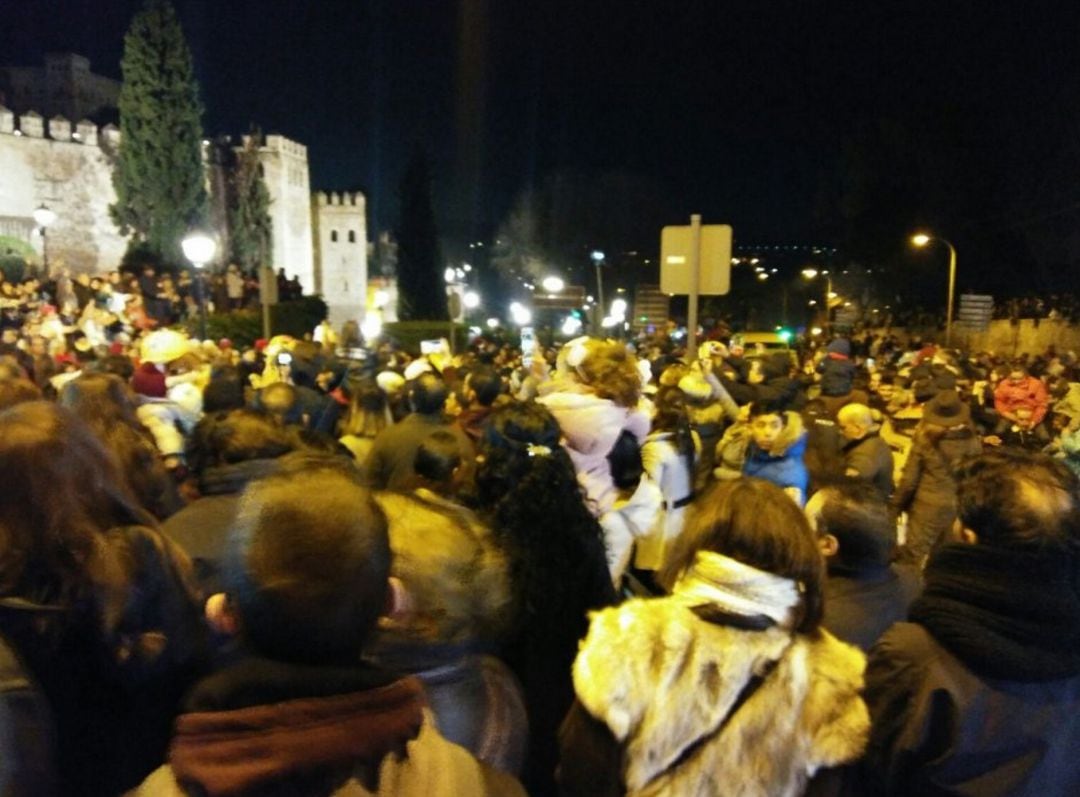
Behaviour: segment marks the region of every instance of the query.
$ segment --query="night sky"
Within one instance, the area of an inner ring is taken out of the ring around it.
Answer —
[[[206,133],[242,133],[253,123],[308,144],[314,189],[362,189],[368,196],[373,230],[395,224],[397,184],[407,157],[418,143],[432,155],[440,227],[451,241],[492,235],[520,192],[561,174],[625,176],[654,197],[658,215],[604,246],[657,246],[659,227],[700,211],[708,222],[733,223],[738,243],[808,243],[838,245],[853,258],[902,268],[916,257],[905,249],[905,236],[917,225],[928,225],[954,242],[961,253],[961,286],[995,289],[1020,270],[1035,290],[1071,282],[1080,251],[1080,4],[1000,2],[643,2],[596,0],[400,0],[333,2],[302,0],[174,0],[194,55],[206,107]],[[139,3],[135,0],[0,0],[0,63],[37,66],[46,50],[74,50],[90,57],[95,71],[118,78],[123,33]]]

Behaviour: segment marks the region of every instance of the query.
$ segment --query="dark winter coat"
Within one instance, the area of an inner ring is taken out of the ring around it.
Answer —
[[[856,371],[854,363],[846,356],[830,352],[818,367],[818,371],[821,375],[820,385],[822,395],[836,397],[845,395],[851,392]]]
[[[893,475],[894,462],[891,448],[875,431],[865,437],[846,443],[843,448],[846,475],[864,481],[872,483],[880,492],[883,497],[887,498],[891,496],[894,488]]]
[[[373,489],[408,490],[413,486],[416,453],[419,447],[434,431],[446,431],[458,438],[465,481],[470,484],[475,464],[472,443],[459,426],[446,423],[441,415],[427,415],[412,413],[399,422],[381,431],[375,439],[364,465],[365,480]]]
[[[908,511],[909,517],[907,547],[917,557],[923,556],[940,543],[951,527],[956,515],[956,485],[952,470],[963,457],[981,453],[982,445],[975,433],[966,427],[961,426],[947,431],[935,442],[925,430],[917,431],[892,502],[898,511]]]
[[[197,580],[205,596],[224,589],[219,578],[230,528],[236,515],[241,493],[250,480],[276,472],[278,465],[274,459],[259,459],[208,468],[199,480],[202,497],[192,502],[166,520],[162,527],[163,532],[191,557]]]
[[[925,593],[911,608],[911,623],[899,623],[888,631],[869,655],[866,696],[873,723],[865,764],[868,794],[880,795],[969,795],[973,797],[1080,794],[1080,593],[1076,588],[1077,558],[1075,552],[1050,551],[982,545],[948,545],[937,552],[927,565]]]
[[[900,565],[867,567],[857,570],[830,563],[828,577],[825,583],[825,612],[823,626],[840,639],[868,651],[886,630],[895,623],[906,619],[909,607],[921,590],[919,575],[914,569]]]
[[[506,665],[493,656],[470,652],[461,646],[439,646],[416,644],[375,644],[365,656],[392,672],[413,675],[422,682],[428,702],[440,732],[446,739],[467,749],[482,762],[499,770],[516,775],[521,771],[528,734],[528,721],[520,686]]]
[[[25,664],[12,645],[0,635],[0,795],[23,795],[54,794],[56,789],[55,748],[55,731],[51,710],[43,693]],[[16,608],[4,607],[9,611],[19,611],[28,608],[15,603]],[[11,602],[9,598],[0,603]]]
[[[112,529],[105,534],[105,545],[114,549],[123,568],[125,605],[118,607],[119,617],[108,630],[97,607],[26,604],[20,609],[0,608],[0,631],[22,658],[28,672],[49,702],[54,727],[57,794],[111,797],[137,785],[163,759],[180,697],[193,681],[204,661],[204,631],[201,608],[196,598],[184,556],[158,532],[141,526]]]

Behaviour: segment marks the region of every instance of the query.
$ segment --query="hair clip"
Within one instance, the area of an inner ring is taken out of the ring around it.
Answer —
[[[527,452],[530,457],[544,457],[548,456],[552,453],[551,449],[547,446],[536,444],[527,444]]]
[[[569,366],[576,369],[582,365],[588,355],[588,350],[585,344],[586,338],[578,338],[571,342],[567,353],[566,362]]]

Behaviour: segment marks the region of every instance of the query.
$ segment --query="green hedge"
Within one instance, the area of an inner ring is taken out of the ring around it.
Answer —
[[[5,254],[0,257],[0,271],[7,282],[14,283],[19,283],[25,278],[29,270],[26,259],[18,254]]]
[[[286,334],[300,339],[311,333],[319,323],[327,317],[328,309],[324,300],[318,296],[305,296],[300,299],[271,306],[271,335]],[[236,347],[251,346],[256,339],[263,337],[262,322],[262,308],[255,310],[243,310],[207,315],[207,336],[214,341],[228,337]],[[199,334],[199,320],[197,315],[187,320],[185,327],[191,335]]]
[[[404,321],[387,323],[383,326],[383,336],[391,338],[407,351],[413,354],[420,354],[420,342],[424,340],[446,338],[451,341],[455,351],[459,351],[464,348],[468,340],[468,326],[461,324],[452,324],[448,321]],[[453,337],[450,336],[453,328]]]

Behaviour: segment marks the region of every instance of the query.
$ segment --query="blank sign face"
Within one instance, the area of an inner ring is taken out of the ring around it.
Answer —
[[[731,225],[702,225],[700,229],[700,267],[698,293],[702,295],[723,295],[729,292],[733,232]],[[690,294],[691,281],[692,227],[687,226],[667,226],[662,229],[661,244],[661,292],[669,294]]]

